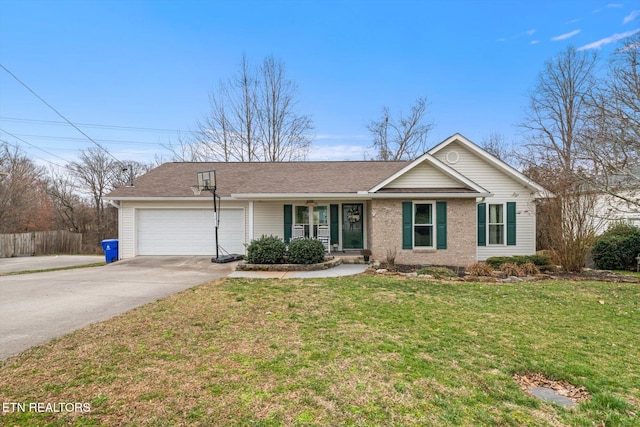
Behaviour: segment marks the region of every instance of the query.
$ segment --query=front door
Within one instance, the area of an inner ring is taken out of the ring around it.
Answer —
[[[354,204],[342,204],[342,245],[343,249],[363,249],[363,204],[359,203]]]

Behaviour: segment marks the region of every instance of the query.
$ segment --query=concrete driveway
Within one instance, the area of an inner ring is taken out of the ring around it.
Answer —
[[[41,270],[93,264],[105,262],[105,255],[51,255],[49,256],[28,256],[8,258],[0,258],[0,273],[9,273],[13,272]]]
[[[225,276],[235,268],[235,263],[223,264],[212,264],[209,257],[139,257],[98,267],[7,276],[0,276],[0,361],[29,348],[93,323],[107,319],[137,307],[202,283]],[[38,263],[37,257],[30,257],[32,262]]]

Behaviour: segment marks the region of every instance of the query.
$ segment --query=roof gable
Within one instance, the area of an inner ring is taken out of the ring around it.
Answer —
[[[495,172],[508,177],[534,192],[541,194],[550,194],[550,192],[540,185],[527,177],[516,169],[487,152],[460,134],[456,133],[428,151],[428,153],[441,160],[453,164],[453,168],[458,160],[458,154],[449,154],[453,151],[456,151],[456,148],[460,148],[474,156],[495,170]]]
[[[444,173],[427,162],[423,162],[392,181],[383,187],[388,189],[393,188],[455,188],[463,186],[461,182]]]
[[[389,191],[395,188],[409,188],[430,190],[443,188],[462,189],[470,190],[486,196],[489,192],[451,167],[442,162],[428,153],[424,154],[369,190],[370,194],[380,191]]]

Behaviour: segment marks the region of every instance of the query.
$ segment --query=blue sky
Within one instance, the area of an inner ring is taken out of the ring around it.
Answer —
[[[535,1],[267,1],[140,1],[68,1],[0,0],[0,63],[76,125],[122,160],[150,161],[157,155],[168,158],[164,145],[193,130],[195,121],[209,111],[208,93],[236,72],[243,54],[255,65],[271,54],[285,62],[287,76],[298,84],[299,111],[313,116],[315,140],[311,160],[363,159],[372,142],[365,123],[380,117],[382,106],[388,106],[394,114],[409,110],[415,99],[423,95],[430,100],[429,117],[435,126],[428,140],[432,146],[458,131],[478,144],[495,131],[516,144],[523,141],[516,124],[522,120],[530,91],[545,62],[570,46],[597,51],[605,57],[615,48],[615,41],[640,30],[640,1],[541,0]],[[93,145],[3,70],[0,71],[0,138],[19,147],[40,163],[48,161],[60,164],[76,158],[78,151]]]

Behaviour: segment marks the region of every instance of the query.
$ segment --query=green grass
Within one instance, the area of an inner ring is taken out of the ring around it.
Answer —
[[[617,274],[619,274],[631,276],[640,277],[640,272],[635,272],[624,270],[614,270],[613,272]]]
[[[43,269],[26,270],[22,271],[10,272],[0,273],[0,277],[5,276],[29,274],[54,271],[69,270],[84,268],[88,268],[102,266],[106,265],[106,262],[102,261],[104,262],[99,262],[95,263],[78,265],[61,267],[55,267]]]
[[[591,282],[544,282],[509,284],[442,282],[391,277],[360,276],[318,280],[260,280],[228,279],[194,288],[35,348],[5,362],[0,368],[0,402],[89,402],[90,414],[4,413],[0,421],[10,425],[265,425],[413,425],[640,426],[640,285]],[[592,397],[571,410],[534,399],[522,391],[512,378],[513,374],[533,371],[586,388]]]

